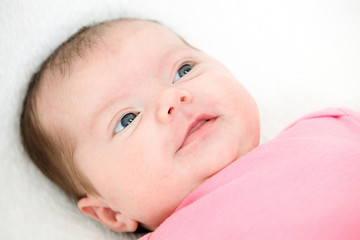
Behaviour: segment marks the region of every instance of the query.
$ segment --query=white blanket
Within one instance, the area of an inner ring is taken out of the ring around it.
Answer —
[[[303,114],[330,106],[348,107],[360,112],[360,2],[356,0],[305,0],[301,1],[271,0],[238,1],[194,0],[169,1],[163,0],[102,0],[0,0],[0,103],[1,130],[0,147],[0,239],[46,239],[61,240],[70,239],[137,239],[134,234],[127,235],[113,233],[94,221],[80,214],[71,200],[50,182],[30,163],[21,146],[19,135],[19,117],[24,91],[31,75],[47,55],[58,45],[81,26],[107,19],[130,16],[156,19],[176,31],[192,44],[222,61],[249,90],[254,96],[258,103],[262,119],[262,142],[272,138],[288,124]]]

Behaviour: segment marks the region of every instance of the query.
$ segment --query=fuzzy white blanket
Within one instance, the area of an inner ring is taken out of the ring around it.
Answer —
[[[225,63],[234,74],[249,90],[254,96],[258,103],[262,119],[262,142],[272,138],[282,129],[301,115],[330,106],[335,107],[345,107],[360,111],[360,2],[356,0],[305,0],[301,1],[269,0],[240,1],[192,0],[171,1],[161,0],[101,0],[0,0],[0,100],[1,104],[0,113],[0,239],[45,239],[64,240],[87,239],[136,239],[135,234],[116,234],[106,229],[92,220],[80,214],[71,200],[41,175],[37,169],[30,163],[21,146],[19,135],[19,117],[23,95],[30,76],[49,53],[58,45],[81,26],[108,19],[129,16],[156,19],[173,29],[194,45]]]

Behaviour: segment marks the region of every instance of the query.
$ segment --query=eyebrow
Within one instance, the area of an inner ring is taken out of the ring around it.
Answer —
[[[96,126],[98,123],[100,119],[100,115],[101,117],[105,111],[109,109],[109,107],[113,105],[116,101],[118,98],[114,97],[110,99],[107,99],[105,103],[102,100],[95,108],[96,110],[91,113],[90,118],[90,127],[92,126]],[[108,126],[109,127],[112,121],[110,121]],[[112,120],[114,116],[112,116],[111,120]]]

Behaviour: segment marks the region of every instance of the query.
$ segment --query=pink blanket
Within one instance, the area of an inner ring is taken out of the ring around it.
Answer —
[[[155,232],[146,235],[140,240],[165,240],[234,239],[327,239],[360,239],[360,114],[345,109],[329,109],[306,116],[287,128],[275,139],[264,144],[236,161],[209,179],[192,192],[173,213]]]

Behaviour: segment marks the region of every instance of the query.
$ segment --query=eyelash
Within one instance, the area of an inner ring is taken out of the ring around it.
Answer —
[[[175,83],[181,78],[185,75],[189,73],[193,68],[194,67],[193,64],[189,63],[185,63],[181,65],[182,66],[178,68],[175,74],[175,76],[173,82],[174,83]],[[184,71],[183,75],[181,77],[179,73],[179,72],[182,68]]]
[[[131,112],[129,112],[121,116],[120,120],[118,121],[117,122],[114,130],[114,134],[116,134],[123,130],[128,126],[136,119],[139,114],[140,113]],[[132,121],[131,119],[130,123],[126,124],[125,126],[121,126],[123,119],[127,116],[132,115],[130,114],[134,115]],[[118,127],[119,126],[121,127]]]

